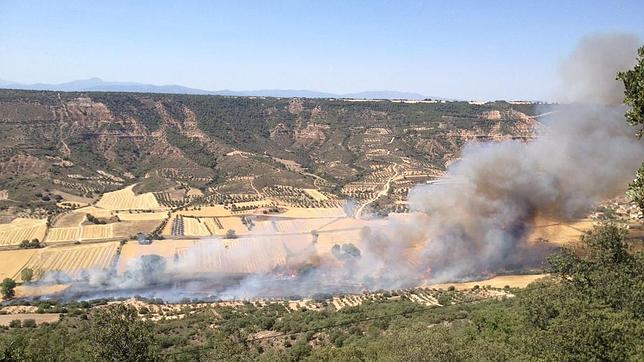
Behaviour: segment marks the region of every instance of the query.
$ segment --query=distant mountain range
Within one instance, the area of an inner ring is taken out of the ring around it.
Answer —
[[[84,80],[79,80],[57,84],[23,84],[0,80],[0,88],[10,89],[66,91],[90,91],[123,92],[158,93],[181,94],[223,95],[232,96],[251,96],[317,98],[342,98],[365,99],[402,99],[417,100],[429,98],[421,94],[409,92],[389,91],[368,91],[355,93],[339,94],[307,90],[279,89],[270,89],[243,91],[222,90],[216,91],[211,91],[186,87],[178,85],[156,85],[131,82],[115,82],[105,81],[99,78],[91,78]]]

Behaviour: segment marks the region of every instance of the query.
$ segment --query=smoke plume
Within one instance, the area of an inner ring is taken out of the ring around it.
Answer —
[[[559,93],[574,104],[545,109],[550,115],[540,120],[543,125],[538,131],[538,137],[532,142],[473,143],[466,146],[460,160],[448,169],[447,177],[451,182],[415,187],[409,198],[413,209],[430,214],[426,227],[431,238],[427,240],[424,252],[437,276],[454,277],[468,273],[492,270],[530,251],[525,243],[525,236],[536,216],[563,219],[583,216],[595,203],[621,194],[644,158],[644,146],[633,137],[634,132],[626,123],[623,116],[625,109],[619,105],[623,96],[623,88],[615,78],[617,73],[633,66],[639,41],[633,35],[611,35],[587,36],[561,65],[563,88]]]

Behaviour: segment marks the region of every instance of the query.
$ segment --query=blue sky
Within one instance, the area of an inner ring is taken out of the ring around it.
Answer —
[[[368,90],[395,90],[417,92],[425,95],[469,99],[547,99],[555,85],[557,63],[572,49],[579,38],[587,34],[601,32],[632,32],[644,39],[644,1],[303,1],[58,1],[0,0],[0,79],[26,83],[54,83],[96,77],[112,81],[131,81],[158,84],[177,84],[210,90],[307,89],[341,93]]]

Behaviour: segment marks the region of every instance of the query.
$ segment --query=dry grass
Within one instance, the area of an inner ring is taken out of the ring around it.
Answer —
[[[136,195],[133,190],[134,184],[121,190],[107,193],[103,195],[96,205],[98,207],[110,210],[155,210],[164,209],[158,202],[153,193],[145,193],[140,195]]]
[[[42,241],[44,239],[47,229],[47,219],[41,219],[15,218],[10,224],[0,224],[0,245],[16,245],[25,240],[38,239]]]

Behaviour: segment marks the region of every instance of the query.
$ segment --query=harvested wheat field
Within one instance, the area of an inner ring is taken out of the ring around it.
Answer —
[[[104,225],[85,225],[81,227],[81,240],[109,239],[114,237],[113,228],[113,224],[108,224]]]
[[[153,193],[145,193],[140,195],[136,195],[133,190],[134,184],[121,190],[105,193],[96,204],[96,206],[109,210],[155,210],[164,209],[159,203]]]
[[[47,243],[54,242],[75,241],[80,240],[81,228],[77,226],[78,227],[74,227],[54,228],[50,229],[45,240]]]
[[[35,276],[42,275],[42,273],[53,271],[60,271],[72,278],[78,278],[83,270],[100,270],[110,268],[119,246],[119,242],[106,243],[42,249],[38,250],[31,257],[24,267],[31,268],[34,272]],[[20,270],[13,276],[16,280],[20,278]]]
[[[47,219],[16,218],[11,223],[5,224],[0,224],[0,245],[16,245],[25,240],[37,239],[42,241],[46,235],[47,227]]]
[[[184,231],[184,236],[210,236],[211,234],[206,225],[200,219],[196,218],[188,217],[183,217]]]
[[[25,265],[26,265],[33,255],[40,251],[39,249],[28,249],[26,250],[14,250],[0,251],[0,280],[3,280],[5,278],[12,278],[22,270]]]

